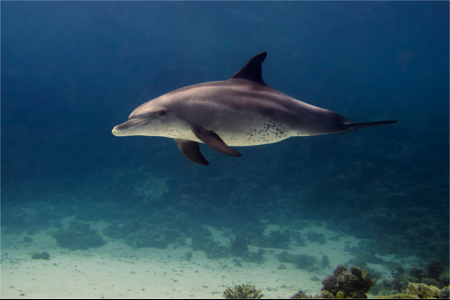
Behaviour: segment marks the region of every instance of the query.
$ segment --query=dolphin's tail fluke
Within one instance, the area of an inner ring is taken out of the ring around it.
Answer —
[[[347,129],[339,133],[341,134],[358,129],[363,128],[378,126],[384,125],[397,123],[397,121],[393,120],[389,120],[391,121],[385,121],[365,122],[356,122],[354,123],[350,122],[345,126],[349,129]]]

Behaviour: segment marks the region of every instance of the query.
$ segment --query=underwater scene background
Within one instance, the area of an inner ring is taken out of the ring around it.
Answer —
[[[244,284],[254,285],[268,297],[289,297],[299,290],[315,296],[328,286],[325,279],[339,264],[365,269],[374,280],[369,297],[407,290],[409,283],[422,283],[442,289],[448,285],[449,240],[449,2],[100,2],[1,2],[1,155],[2,292],[4,297],[125,297],[221,297],[224,288]],[[398,120],[398,124],[359,130],[341,135],[291,138],[276,144],[237,148],[243,157],[225,156],[201,144],[201,150],[210,163],[206,168],[187,161],[171,139],[158,137],[114,137],[110,129],[126,120],[135,107],[169,91],[195,83],[229,79],[248,59],[263,51],[269,52],[262,67],[264,81],[270,86],[297,99],[337,112],[352,122]],[[332,290],[333,297],[351,296],[354,291]]]

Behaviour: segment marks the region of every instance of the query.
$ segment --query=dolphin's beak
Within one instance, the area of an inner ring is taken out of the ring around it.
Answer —
[[[130,135],[128,131],[130,129],[131,129],[136,126],[147,121],[147,119],[143,119],[135,118],[127,121],[114,127],[112,130],[113,135],[118,136],[126,136]]]
[[[120,136],[120,129],[119,131],[118,126],[115,126],[112,130],[112,134],[116,136]]]

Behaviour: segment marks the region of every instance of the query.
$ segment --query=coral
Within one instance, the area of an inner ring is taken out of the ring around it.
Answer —
[[[61,229],[56,232],[52,235],[57,241],[60,246],[66,248],[70,248],[71,250],[82,249],[87,249],[90,247],[99,247],[107,243],[103,239],[95,230],[91,230],[89,224],[81,222],[75,220],[69,224],[69,228],[66,230]]]
[[[29,243],[33,242],[33,239],[31,237],[25,236],[23,240],[25,240],[23,241]]]
[[[103,230],[104,234],[113,238],[119,239],[120,238],[125,240],[125,242],[136,248],[147,247],[166,248],[170,242],[175,242],[179,245],[184,245],[184,240],[181,236],[181,226],[176,222],[181,216],[180,214],[172,215],[168,214],[152,214],[143,218],[138,218],[134,217],[127,220],[114,220],[109,227]]]
[[[409,283],[422,283],[431,286],[435,286],[438,288],[442,288],[449,285],[448,274],[448,269],[441,270],[440,264],[433,266],[436,262],[431,259],[427,265],[427,270],[417,266],[413,266],[405,270],[400,264],[395,264],[391,266],[391,273],[394,278],[393,280],[384,280],[375,286],[371,292],[373,295],[384,294],[384,295],[397,293],[406,291]],[[368,270],[372,278],[379,278],[379,275],[373,272]],[[440,274],[437,279],[431,278],[431,274],[435,274],[433,276]],[[438,271],[433,272],[433,268]],[[432,271],[430,275],[430,270]]]
[[[312,256],[301,254],[303,255],[295,255],[295,263],[296,263],[295,267],[299,269],[304,269],[308,271],[313,271],[313,266],[316,264],[317,260]]]
[[[303,291],[300,291],[298,292],[289,298],[292,299],[312,299],[313,297],[304,293]]]
[[[424,260],[428,260],[431,257],[435,257],[446,267],[449,263],[449,251],[448,234],[449,230],[448,215],[448,209],[437,210],[432,213],[423,213],[431,208],[428,204],[422,208],[418,205],[408,205],[402,208],[393,208],[381,207],[372,209],[360,214],[354,214],[355,217],[346,218],[344,223],[337,215],[343,213],[348,214],[347,210],[343,209],[335,214],[334,219],[327,226],[353,235],[358,238],[372,239],[377,242],[364,250],[369,250],[372,254],[377,253],[382,256],[389,254],[397,254],[401,253],[405,257],[414,255],[419,257]],[[423,194],[427,188],[429,193],[433,193],[437,191],[436,186],[431,186],[417,185]],[[445,207],[448,207],[448,187],[445,192],[433,199],[437,200],[439,198],[446,202]],[[409,190],[416,200],[418,196],[410,188]],[[365,257],[368,263],[377,263],[372,261]],[[395,189],[399,189],[398,185]]]
[[[319,299],[333,299],[337,297],[330,292],[325,290],[323,291],[322,291],[320,295],[315,296],[314,298]]]
[[[247,241],[246,237],[239,234],[236,237],[231,243],[231,247],[220,245],[218,241],[213,240],[211,232],[205,228],[199,227],[200,228],[191,229],[189,233],[191,234],[191,246],[193,250],[202,250],[207,254],[207,258],[213,259],[214,258],[222,258],[231,256],[235,255],[241,257],[244,261],[249,262],[255,262],[261,265],[265,260],[263,255],[265,252],[262,248],[255,252],[248,251]]]
[[[367,298],[366,294],[374,284],[373,279],[369,278],[366,270],[363,270],[357,267],[353,267],[348,270],[344,265],[339,265],[333,272],[334,275],[331,275],[322,281],[323,287],[319,295],[314,296],[315,299],[353,298]],[[312,296],[306,295],[304,292],[300,291],[290,298],[294,299],[314,298]]]
[[[236,258],[233,258],[232,262],[233,261],[235,265],[235,266],[240,267],[242,267],[242,265],[240,261]]]
[[[147,206],[152,206],[156,202],[164,199],[164,194],[168,192],[169,188],[166,182],[168,178],[146,177],[146,179],[138,182],[135,184],[134,189],[135,194],[143,197],[145,199],[139,203],[144,207]]]
[[[175,244],[179,246],[185,246],[186,244],[186,239],[183,237],[177,237],[179,238],[175,239]]]
[[[291,236],[292,238],[295,242],[297,246],[301,246],[302,247],[306,246],[306,240],[301,234],[301,233],[297,231],[291,230]]]
[[[439,298],[443,299],[446,298],[446,299],[450,298],[450,295],[449,286],[447,286],[442,289],[441,290],[439,294]]]
[[[349,261],[349,264],[362,268],[366,268],[368,263],[378,264],[383,263],[383,260],[375,255],[375,254],[379,252],[379,246],[375,240],[364,240],[359,242],[357,246],[350,247],[349,245],[346,245],[346,250],[350,252],[356,256]]]
[[[237,226],[233,228],[233,232],[236,236],[240,235],[245,237],[250,244],[257,246],[257,241],[258,241],[263,238],[264,228],[265,226],[261,225],[257,225],[250,223],[246,223],[246,224],[241,226]]]
[[[295,263],[295,267],[299,269],[304,269],[308,271],[313,271],[313,267],[316,265],[317,261],[315,257],[307,255],[301,254],[303,255],[296,255],[290,254],[286,251],[284,251],[276,255],[279,261],[283,263]]]
[[[265,259],[263,255],[265,253],[264,249],[258,249],[258,251],[256,252],[247,251],[242,253],[241,257],[242,257],[244,261],[249,262],[255,262],[259,264],[260,264],[264,263]]]
[[[375,299],[419,299],[421,298],[416,295],[414,295],[406,293],[398,293],[394,294],[392,294],[381,296],[377,296],[373,298]]]
[[[236,255],[242,255],[243,253],[248,251],[247,240],[244,236],[240,235],[237,235],[233,241],[231,243],[231,251]]]
[[[170,241],[175,239],[179,234],[179,230],[173,230],[166,228],[160,228],[152,227],[154,228],[141,229],[133,233],[130,233],[125,240],[125,242],[131,245],[136,248],[147,247],[166,248]]]
[[[356,258],[351,258],[348,262],[349,265],[358,266],[356,267],[365,268],[367,267],[367,261],[364,259],[360,257],[354,257]]]
[[[439,282],[444,285],[441,288],[444,286],[448,286],[450,282],[448,270],[447,271],[447,272],[442,273],[439,278]]]
[[[320,263],[320,266],[324,268],[327,267],[329,267],[329,257],[325,255],[324,256],[323,255]]]
[[[85,221],[96,221],[100,219],[107,221],[111,221],[122,216],[123,211],[118,203],[106,202],[100,202],[98,203],[92,204],[80,207],[80,211],[77,214],[77,219]]]
[[[411,276],[415,277],[419,282],[424,278],[427,276],[426,271],[422,268],[417,267],[413,266],[415,267],[411,267],[409,272]]]
[[[382,296],[377,296],[373,298],[380,299],[436,299],[449,298],[449,290],[447,286],[441,290],[434,286],[429,286],[425,284],[421,283],[413,283],[409,282],[408,286],[404,292],[400,293],[391,294]]]
[[[291,263],[295,261],[295,255],[291,254],[290,255],[287,251],[283,251],[276,255],[277,256],[279,261],[282,262],[287,262]]]
[[[318,233],[314,231],[308,231],[306,234],[307,237],[309,241],[313,242],[317,242],[320,244],[325,244],[326,242],[326,238],[324,234],[322,233]]]
[[[429,286],[425,284],[419,283],[409,283],[407,288],[406,291],[408,294],[414,294],[418,296],[423,299],[426,298],[439,298],[439,293],[440,291],[437,287],[433,286]]]
[[[228,288],[224,290],[223,295],[224,298],[245,299],[259,299],[263,297],[263,294],[262,294],[260,289],[256,291],[255,286],[254,286],[243,284],[245,285],[237,285],[232,289],[228,287]]]
[[[34,259],[42,259],[49,260],[50,258],[50,257],[49,253],[44,251],[45,252],[38,253],[40,252],[35,252],[31,254],[31,258]]]
[[[365,269],[367,272],[369,277],[373,279],[376,283],[382,276],[382,272],[377,271],[376,269],[366,268]]]
[[[20,203],[20,205],[5,205],[2,201],[2,228],[6,228],[4,232],[7,233],[13,233],[20,234],[25,230],[29,235],[33,235],[37,233],[42,229],[50,225],[52,219],[57,218],[59,213],[53,210],[51,206],[44,202],[34,202],[32,203]]]
[[[439,282],[436,280],[432,278],[425,278],[423,279],[422,279],[421,283],[423,283],[430,286],[432,285],[435,286],[439,286]]]
[[[351,267],[349,271],[346,266],[340,265],[333,272],[334,275],[331,275],[322,281],[323,286],[322,291],[322,296],[326,296],[323,292],[329,292],[335,297],[343,294],[344,298],[367,298],[366,293],[368,293],[371,287],[375,284],[372,278],[368,278],[368,274],[366,270],[363,270],[357,267]]]
[[[431,258],[428,262],[426,266],[426,269],[430,278],[432,278],[436,280],[439,280],[439,277],[442,272],[444,269],[443,265],[436,259],[435,258]]]
[[[274,231],[270,231],[269,236],[263,236],[259,238],[254,240],[254,244],[256,244],[256,246],[268,248],[272,248],[287,249],[291,241],[290,239],[291,235],[289,230],[285,229],[287,230],[281,231],[280,230]]]
[[[131,218],[125,221],[124,221],[117,219],[112,221],[110,226],[106,227],[108,228],[103,229],[103,234],[110,237],[114,239],[125,239],[128,235],[130,233],[136,231],[141,228],[140,227],[139,219],[135,218]]]
[[[202,250],[207,254],[207,258],[221,258],[226,257],[230,255],[230,249],[224,246],[213,240],[211,232],[208,230],[202,227],[195,229],[192,233],[191,246],[193,250]]]
[[[327,239],[334,241],[339,242],[341,237],[344,235],[342,234],[333,234],[332,236]]]

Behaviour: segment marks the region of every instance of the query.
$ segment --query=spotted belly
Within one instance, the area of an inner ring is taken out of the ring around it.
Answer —
[[[290,131],[287,127],[268,118],[258,115],[253,115],[251,116],[243,116],[239,118],[225,119],[216,121],[211,127],[211,130],[218,134],[225,143],[230,146],[247,146],[260,145],[274,143],[281,141],[291,136]]]
[[[216,110],[207,112],[209,114],[198,116],[186,124],[182,125],[176,122],[171,124],[167,124],[167,127],[161,131],[159,135],[171,138],[191,140],[203,143],[195,135],[192,131],[193,127],[199,126],[206,130],[215,132],[228,146],[250,146],[274,143],[281,141],[292,136],[292,132],[288,127],[258,113],[236,111],[222,106],[219,110],[216,104]],[[197,124],[198,119],[203,121]],[[156,135],[153,131],[150,135]]]

